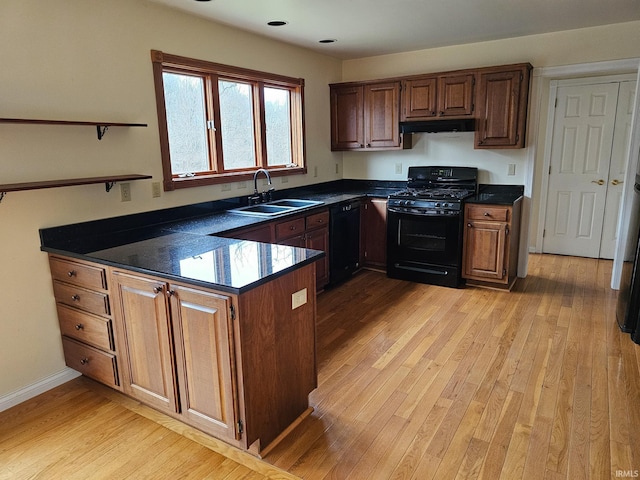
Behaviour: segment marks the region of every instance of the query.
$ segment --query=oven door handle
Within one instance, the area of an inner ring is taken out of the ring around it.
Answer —
[[[409,215],[413,217],[459,217],[461,212],[442,213],[432,214],[428,213],[412,212],[405,209],[393,207],[387,207],[387,212],[393,213],[397,213],[401,215]]]

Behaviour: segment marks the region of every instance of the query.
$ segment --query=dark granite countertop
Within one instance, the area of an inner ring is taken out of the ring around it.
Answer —
[[[44,229],[40,230],[41,250],[96,262],[233,293],[241,293],[324,257],[324,252],[295,247],[262,243],[214,236],[222,233],[287,217],[287,214],[273,217],[257,217],[228,213],[228,209],[243,206],[244,198],[222,200]],[[368,196],[385,198],[390,194],[403,188],[405,182],[385,182],[345,180],[275,192],[277,198],[299,198],[320,201],[324,204],[288,214],[295,215],[346,201]]]
[[[513,205],[516,201],[522,197],[524,193],[524,186],[520,185],[480,185],[478,194],[465,200],[466,203],[479,204]]]

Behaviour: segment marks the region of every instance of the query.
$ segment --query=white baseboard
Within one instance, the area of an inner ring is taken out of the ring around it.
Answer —
[[[45,378],[35,383],[16,391],[0,397],[0,412],[8,409],[47,391],[65,383],[81,375],[78,371],[66,367],[64,370]]]

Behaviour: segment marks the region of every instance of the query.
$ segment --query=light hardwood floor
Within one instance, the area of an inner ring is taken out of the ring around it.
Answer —
[[[611,261],[531,254],[528,278],[519,281],[511,293],[472,288],[457,290],[387,279],[382,273],[364,271],[341,287],[322,293],[318,302],[318,341],[319,387],[309,398],[315,411],[262,461],[238,451],[86,379],[78,379],[0,414],[0,478],[228,478],[383,479],[564,479],[573,480],[627,478],[640,468],[640,348],[615,326],[615,292],[610,289]]]

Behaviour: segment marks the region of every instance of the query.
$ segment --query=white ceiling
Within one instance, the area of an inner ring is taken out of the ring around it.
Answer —
[[[631,21],[640,19],[640,0],[213,0],[207,1],[185,0],[148,0],[249,31],[315,50],[338,58],[347,59],[498,39]],[[287,25],[280,27],[268,27],[267,22],[274,20],[288,21]],[[337,39],[336,43],[326,45],[318,43],[321,39]]]

